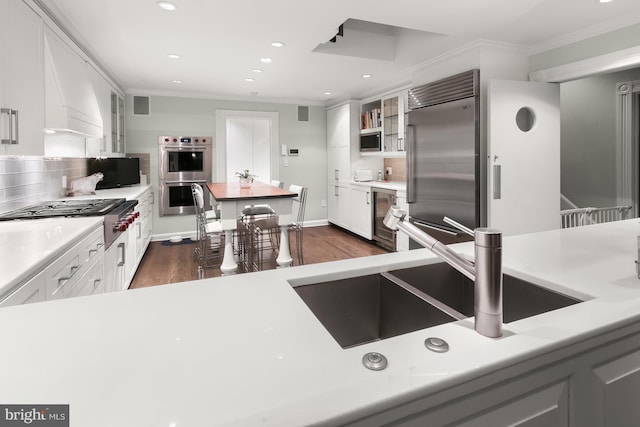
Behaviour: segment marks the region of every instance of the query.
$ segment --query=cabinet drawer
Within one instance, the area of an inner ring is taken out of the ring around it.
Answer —
[[[41,302],[45,300],[45,278],[43,272],[22,285],[6,296],[0,296],[0,307],[25,304],[37,302]]]
[[[102,258],[104,254],[104,237],[102,228],[98,228],[88,236],[71,249],[65,253],[47,268],[46,281],[46,300],[58,299],[67,297],[80,278],[84,275],[95,261]]]
[[[82,296],[100,293],[104,293],[104,271],[102,262],[97,262],[91,267],[90,267],[88,272],[81,277],[65,296],[65,298]]]

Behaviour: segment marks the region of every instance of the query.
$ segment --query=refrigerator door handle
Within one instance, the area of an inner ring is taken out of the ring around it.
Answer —
[[[411,178],[407,180],[407,203],[415,203],[415,151],[416,153],[415,146],[416,142],[415,133],[415,126],[408,124],[406,127],[406,143],[407,175]]]

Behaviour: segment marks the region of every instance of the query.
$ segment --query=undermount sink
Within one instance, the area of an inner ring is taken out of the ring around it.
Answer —
[[[474,283],[444,262],[423,266],[351,278],[293,286],[297,293],[323,325],[343,348],[351,347],[474,316]],[[503,320],[507,323],[561,308],[581,302],[582,301],[505,274],[503,278]]]

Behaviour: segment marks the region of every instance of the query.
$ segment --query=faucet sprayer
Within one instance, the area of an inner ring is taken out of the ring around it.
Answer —
[[[482,335],[489,337],[500,337],[502,333],[502,322],[503,318],[502,305],[502,233],[498,230],[487,228],[478,228],[473,231],[447,218],[444,220],[467,233],[472,233],[474,237],[475,249],[475,264],[467,260],[433,237],[405,219],[407,213],[396,206],[391,206],[383,221],[386,226],[393,230],[400,230],[442,259],[474,282],[474,302],[475,330]]]

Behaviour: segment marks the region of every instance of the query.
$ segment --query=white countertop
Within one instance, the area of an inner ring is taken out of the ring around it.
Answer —
[[[435,260],[426,250],[411,251],[107,294],[0,309],[1,363],[5,368],[0,386],[0,403],[70,403],[72,425],[111,426],[300,426],[315,423],[338,424],[349,412],[383,406],[467,380],[482,371],[508,365],[575,340],[585,338],[609,326],[640,320],[640,281],[635,274],[636,236],[640,234],[640,220],[634,220],[504,238],[504,272],[523,278],[537,277],[547,287],[588,300],[566,308],[504,325],[504,337],[492,340],[473,332],[473,319],[454,322],[343,350],[299,298],[288,281],[300,284],[353,276],[425,264]],[[387,370],[375,372],[363,368],[360,358],[370,350],[382,353],[390,360]],[[452,350],[443,354],[428,352],[422,343],[430,335],[446,339]],[[455,245],[455,250],[471,254],[471,243]]]
[[[8,221],[0,221],[0,296],[10,291],[18,285],[28,280],[57,258],[60,254],[69,249],[94,229],[102,226],[103,217],[60,218]],[[98,190],[95,195],[76,196],[75,199],[115,198],[137,199],[150,185],[136,185],[114,189]]]
[[[365,187],[369,188],[374,187],[392,190],[401,191],[406,191],[406,182],[392,181],[351,181],[351,184]]]
[[[103,217],[83,217],[81,218],[55,218],[9,221],[0,221],[0,296],[10,291],[15,287],[31,278],[56,259],[62,253],[84,238],[88,232],[102,226]]]

